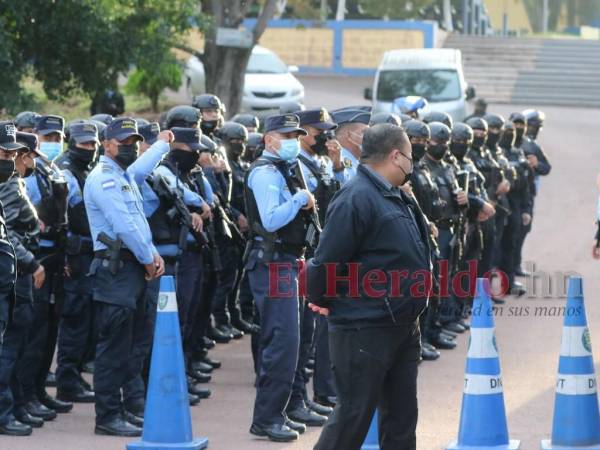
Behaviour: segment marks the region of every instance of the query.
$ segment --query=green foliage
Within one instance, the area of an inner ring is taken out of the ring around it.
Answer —
[[[21,86],[28,75],[40,81],[48,99],[63,99],[69,96],[84,93],[90,96],[109,88],[114,88],[119,74],[126,74],[132,65],[148,72],[162,63],[172,61],[170,50],[175,44],[183,40],[185,33],[193,26],[198,14],[198,0],[0,0],[0,87],[0,108],[14,112],[31,100]]]
[[[181,66],[174,60],[162,63],[150,69],[138,68],[129,77],[125,89],[126,93],[143,95],[149,98],[151,102],[153,112],[158,112],[158,101],[161,93],[167,88],[174,90],[178,89],[181,83],[182,71]]]

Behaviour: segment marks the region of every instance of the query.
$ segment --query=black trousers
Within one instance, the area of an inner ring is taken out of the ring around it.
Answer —
[[[338,402],[313,450],[360,450],[368,431],[375,409],[379,409],[379,444],[381,450],[416,450],[416,429],[418,412],[417,403],[417,376],[420,353],[420,330],[417,322],[396,327],[388,327],[352,329],[329,329],[331,358],[338,395]]]

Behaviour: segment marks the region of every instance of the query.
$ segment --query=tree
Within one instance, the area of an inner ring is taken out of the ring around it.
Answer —
[[[234,114],[240,109],[243,92],[245,71],[252,49],[258,42],[275,12],[277,5],[277,0],[264,0],[258,16],[256,25],[252,31],[252,39],[251,46],[247,48],[226,47],[218,46],[216,41],[217,29],[221,27],[235,29],[239,28],[244,19],[255,5],[255,0],[201,0],[202,12],[209,16],[210,20],[204,29],[205,37],[204,53],[197,52],[185,45],[177,45],[178,48],[196,56],[201,60],[204,66],[206,81],[206,91],[218,96],[225,104],[228,114]]]
[[[153,112],[158,113],[159,111],[158,103],[161,93],[167,88],[176,90],[180,87],[182,74],[181,65],[174,59],[169,62],[164,62],[152,69],[137,68],[129,77],[125,88],[126,92],[132,94],[134,93],[146,96],[150,99]]]
[[[77,91],[86,93],[91,96],[106,89],[113,88],[119,75],[128,73],[133,65],[149,71],[171,58],[170,49],[184,37],[184,33],[193,26],[198,10],[197,0],[0,0],[0,62],[2,66],[0,73],[0,108],[13,112],[23,106],[28,96],[21,87],[23,79],[29,75],[40,81],[48,97],[52,99],[62,99]]]

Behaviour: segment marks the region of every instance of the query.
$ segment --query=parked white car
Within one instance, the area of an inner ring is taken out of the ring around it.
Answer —
[[[292,73],[298,72],[298,66],[287,66],[275,53],[261,46],[254,46],[247,66],[241,110],[262,117],[277,113],[280,105],[289,102],[304,103],[304,87]],[[205,74],[202,62],[197,57],[191,57],[186,65],[185,72],[188,92],[193,96],[205,93]]]

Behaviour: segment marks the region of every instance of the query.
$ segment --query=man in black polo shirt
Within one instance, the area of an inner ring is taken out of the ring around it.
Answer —
[[[338,394],[338,402],[314,450],[359,450],[366,435],[375,410],[379,410],[379,434],[381,450],[416,450],[417,398],[417,367],[420,356],[420,334],[418,318],[426,305],[431,285],[430,271],[431,265],[425,219],[417,204],[398,188],[408,180],[412,171],[411,147],[406,133],[400,127],[381,123],[365,131],[360,165],[356,176],[341,189],[329,206],[327,221],[314,257],[308,264],[307,282],[310,305],[314,311],[327,315],[329,320],[331,357]],[[336,279],[332,280],[332,271],[327,269],[328,264],[336,264]],[[335,297],[326,288],[335,281]]]

